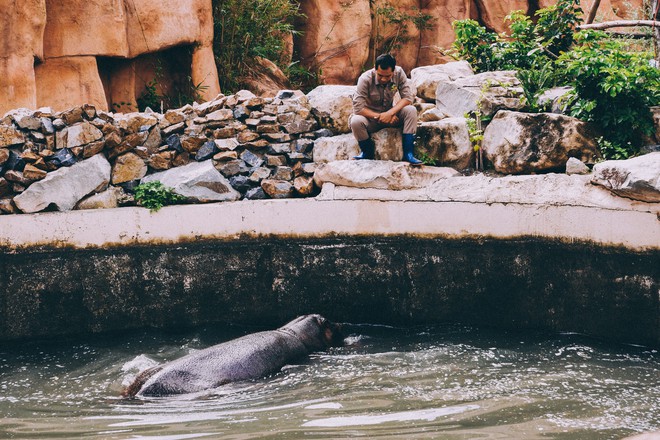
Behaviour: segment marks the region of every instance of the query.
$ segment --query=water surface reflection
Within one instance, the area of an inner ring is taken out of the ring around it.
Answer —
[[[286,367],[283,372],[260,381],[232,384],[201,394],[146,400],[125,400],[118,398],[122,385],[130,381],[137,371],[234,337],[255,329],[210,327],[182,333],[147,332],[56,342],[48,341],[0,346],[0,438],[69,438],[83,435],[111,439],[180,439],[203,438],[242,439],[352,438],[461,439],[618,439],[632,433],[660,429],[660,355],[655,349],[606,344],[577,335],[558,335],[497,332],[459,326],[404,329],[376,326],[348,325],[350,346],[311,356],[308,363]]]

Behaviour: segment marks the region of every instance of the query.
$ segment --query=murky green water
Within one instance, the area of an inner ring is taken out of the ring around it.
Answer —
[[[348,325],[351,346],[312,356],[309,363],[288,367],[284,372],[263,380],[232,385],[200,395],[175,398],[125,401],[117,397],[123,385],[140,369],[240,335],[256,329],[200,329],[182,334],[147,332],[55,342],[51,341],[0,346],[0,438],[37,439],[41,438],[168,439],[209,438],[234,439],[363,438],[440,439],[618,439],[640,431],[660,430],[660,352],[642,347],[608,345],[576,335],[501,333],[458,326],[408,329]]]

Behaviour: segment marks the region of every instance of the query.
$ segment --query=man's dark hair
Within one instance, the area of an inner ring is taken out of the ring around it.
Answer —
[[[384,70],[390,69],[394,71],[396,64],[396,60],[394,56],[388,53],[379,55],[376,59],[375,64],[376,69],[380,68]]]

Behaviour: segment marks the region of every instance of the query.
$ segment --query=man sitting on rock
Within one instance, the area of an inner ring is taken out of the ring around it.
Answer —
[[[414,94],[411,82],[401,67],[396,65],[396,59],[391,54],[382,54],[376,58],[375,68],[363,73],[358,80],[356,93],[353,98],[353,114],[350,120],[351,129],[358,142],[361,152],[355,159],[374,159],[375,145],[370,134],[387,127],[398,127],[403,126],[403,159],[413,165],[422,165],[420,161],[413,156],[413,148],[415,132],[417,127],[417,112],[413,104]],[[401,99],[393,106],[393,99],[398,90]]]

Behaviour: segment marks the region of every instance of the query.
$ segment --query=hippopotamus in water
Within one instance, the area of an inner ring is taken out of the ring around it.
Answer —
[[[124,397],[143,396],[155,397],[197,392],[217,387],[232,382],[260,378],[278,371],[286,364],[305,357],[312,352],[325,350],[331,346],[343,346],[343,338],[339,325],[330,322],[318,314],[300,316],[279,329],[251,334],[201,350],[161,366],[143,371],[124,392]]]

